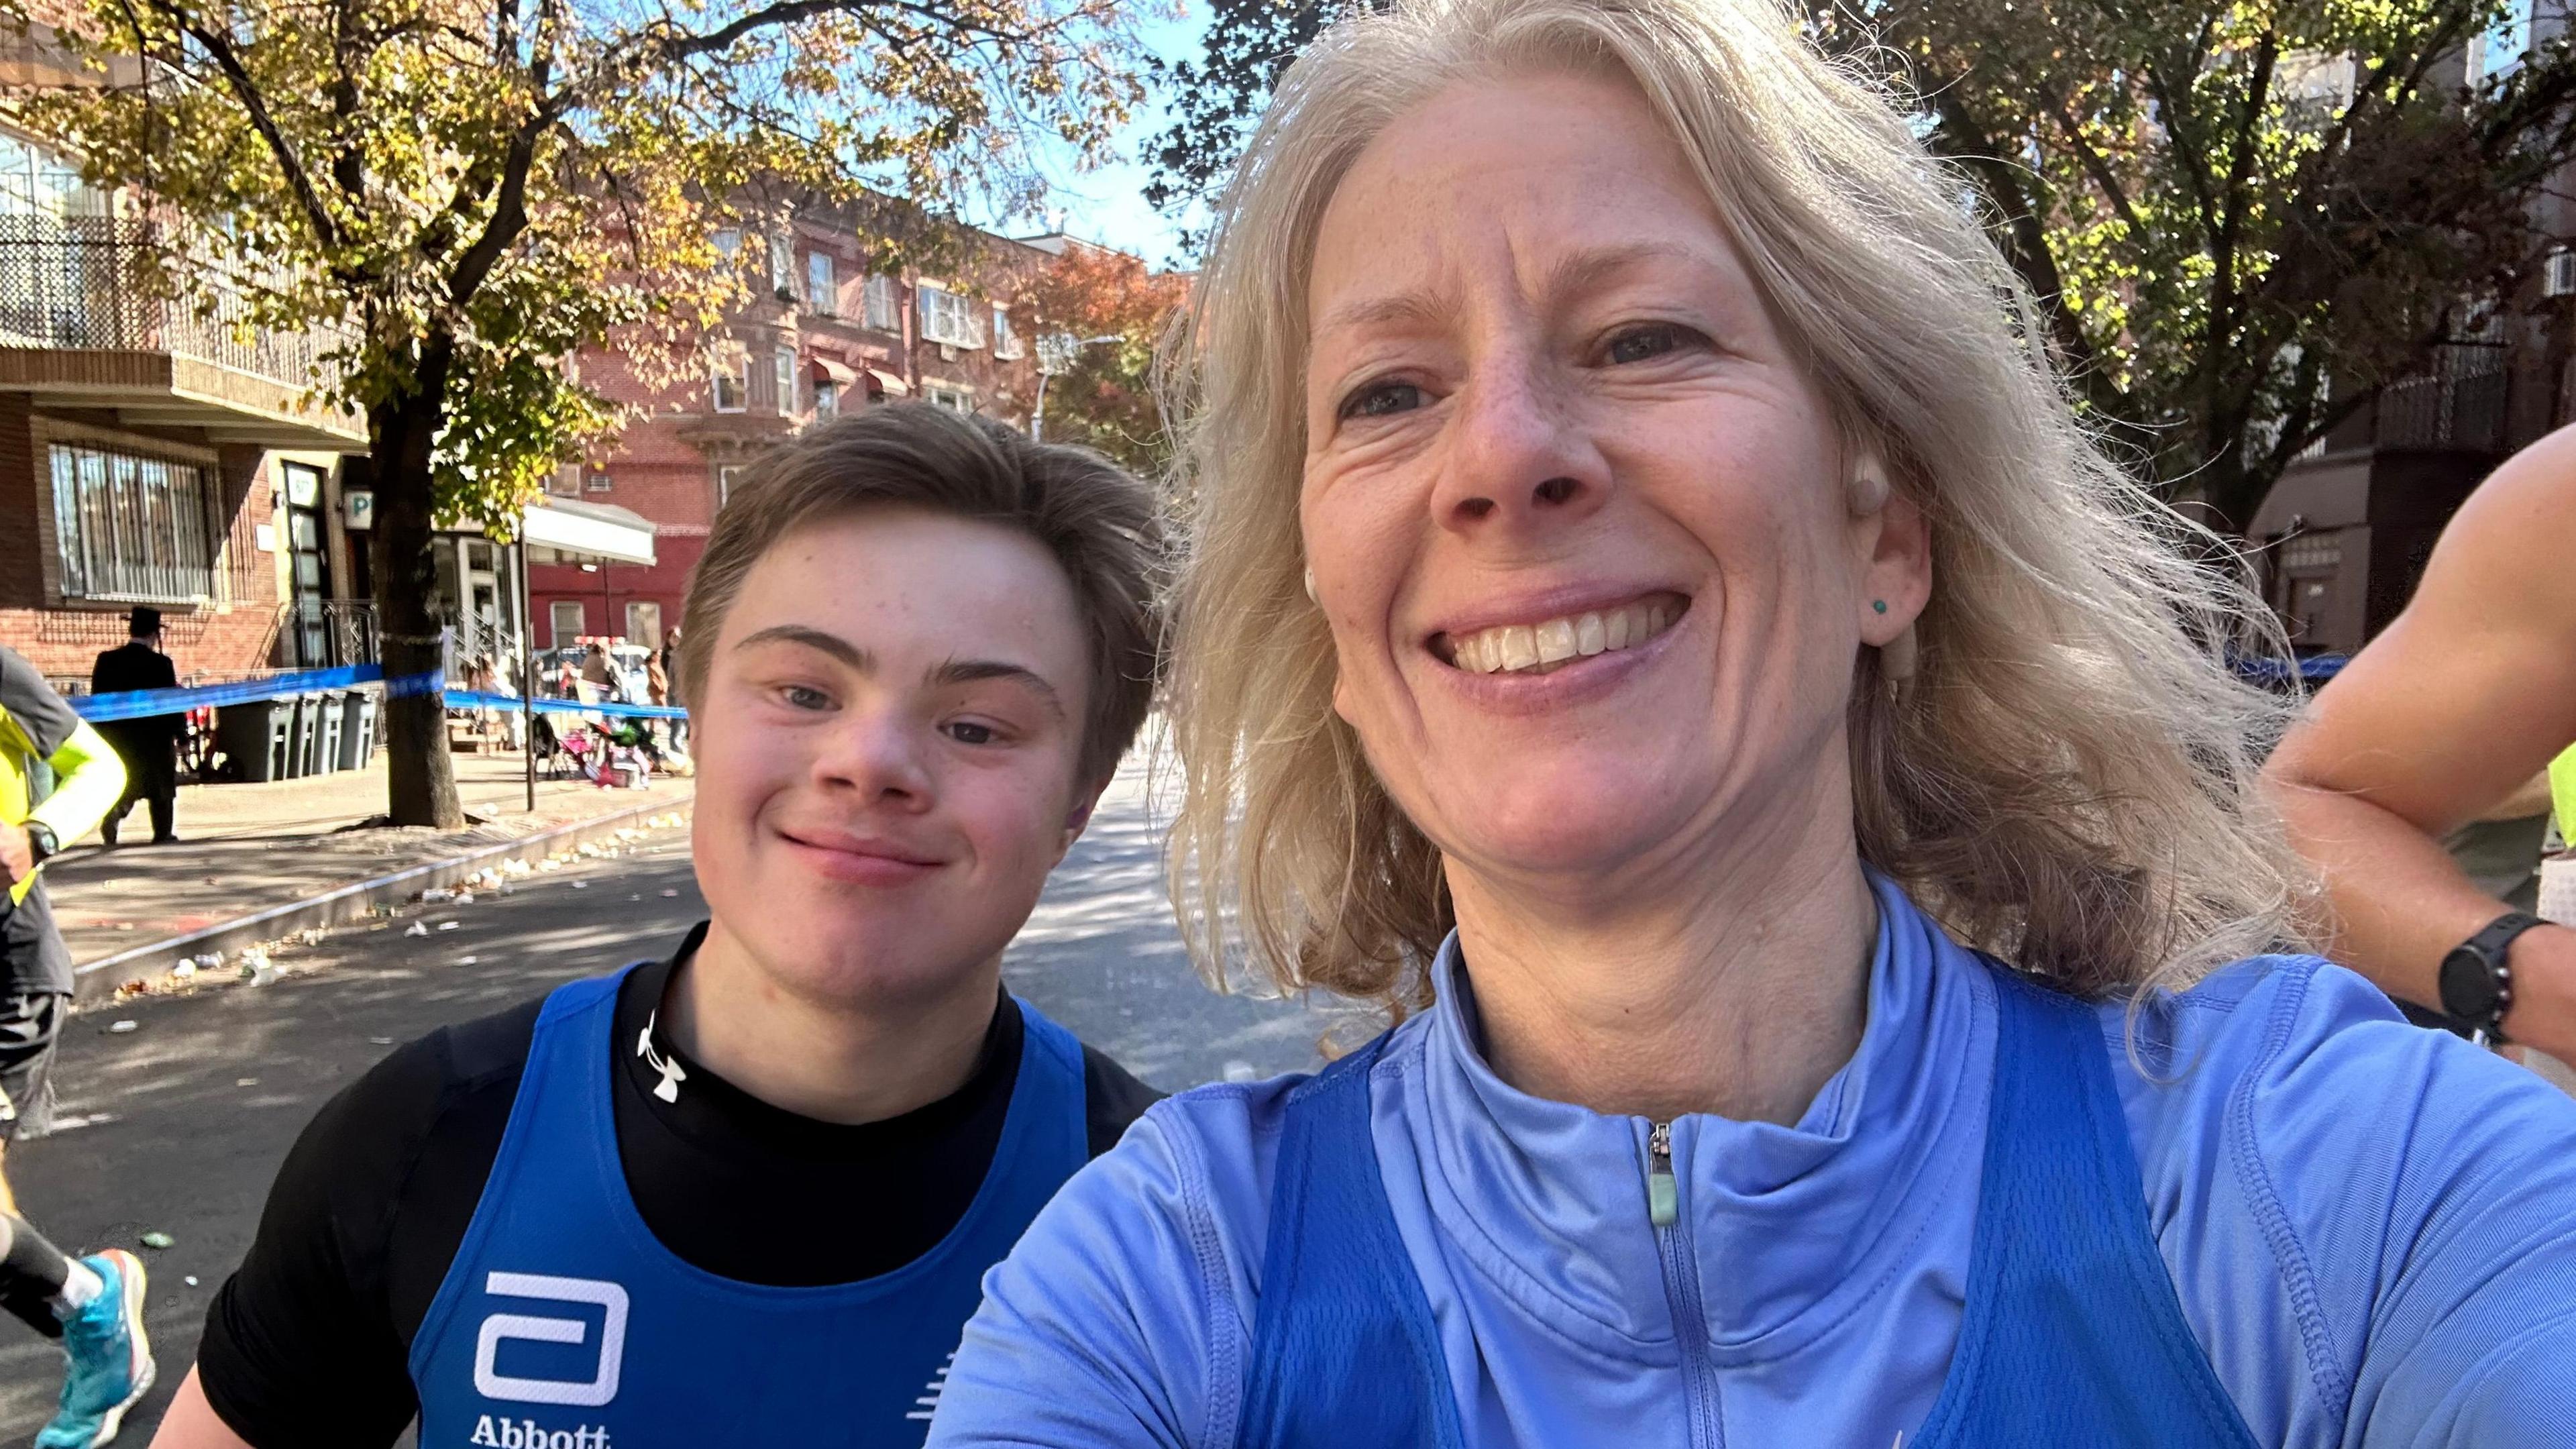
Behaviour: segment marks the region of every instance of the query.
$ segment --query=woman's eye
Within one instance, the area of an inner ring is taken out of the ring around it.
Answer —
[[[1627,328],[1614,335],[1607,345],[1607,359],[1614,365],[1646,361],[1673,352],[1685,344],[1686,330],[1668,323]]]
[[[973,722],[959,721],[945,727],[951,737],[960,743],[972,746],[991,743],[995,737],[995,732],[991,726]]]
[[[805,686],[789,685],[780,689],[781,698],[793,708],[804,710],[821,710],[830,707],[830,697],[822,691]]]
[[[1340,411],[1341,418],[1382,417],[1412,410],[1422,405],[1422,389],[1409,383],[1386,382],[1367,386],[1346,399]]]

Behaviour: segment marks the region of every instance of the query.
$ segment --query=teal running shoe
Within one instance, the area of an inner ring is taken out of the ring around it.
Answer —
[[[67,1367],[57,1414],[35,1439],[36,1449],[97,1449],[115,1439],[124,1415],[151,1388],[156,1372],[143,1321],[146,1277],[143,1265],[130,1251],[111,1249],[81,1260],[102,1279],[104,1290],[82,1310],[65,1321],[63,1339]]]

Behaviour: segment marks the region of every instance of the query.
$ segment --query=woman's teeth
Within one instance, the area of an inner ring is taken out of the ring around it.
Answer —
[[[1634,647],[1660,635],[1682,611],[1666,598],[1556,619],[1533,625],[1508,625],[1450,638],[1455,667],[1478,673],[1518,672],[1545,673],[1568,660]]]

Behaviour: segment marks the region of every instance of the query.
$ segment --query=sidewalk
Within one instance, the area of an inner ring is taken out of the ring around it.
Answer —
[[[528,812],[519,753],[453,755],[469,829],[454,832],[366,825],[386,810],[386,766],[382,753],[370,768],[269,783],[230,783],[180,788],[176,810],[176,845],[147,846],[151,825],[140,803],[124,819],[121,848],[107,851],[92,834],[47,865],[44,875],[55,913],[76,966],[423,863],[446,859],[582,821],[654,808],[685,810],[693,797],[693,781],[656,777],[648,788],[609,790],[578,780],[537,782],[537,809]]]

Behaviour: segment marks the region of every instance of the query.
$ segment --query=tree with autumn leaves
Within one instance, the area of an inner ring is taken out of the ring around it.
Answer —
[[[1139,95],[1143,59],[1122,0],[0,0],[0,15],[86,68],[85,82],[16,96],[21,117],[80,156],[93,183],[135,190],[159,225],[168,286],[208,312],[220,292],[258,328],[340,337],[311,381],[315,402],[364,417],[375,500],[372,562],[388,677],[440,668],[431,541],[440,520],[467,518],[506,538],[548,474],[620,421],[566,363],[586,347],[615,347],[649,377],[702,368],[701,341],[743,296],[742,275],[712,240],[720,227],[755,229],[810,201],[904,197],[900,215],[1026,212],[1044,192],[1032,148],[1060,144],[1096,156]],[[454,829],[463,823],[436,694],[387,701],[392,820]]]
[[[1028,297],[1042,330],[1091,343],[1075,349],[1069,369],[1048,379],[1041,427],[1047,440],[1091,446],[1145,476],[1155,476],[1171,457],[1171,441],[1152,387],[1154,348],[1189,295],[1186,275],[1153,272],[1136,256],[1076,242],[1034,277]]]

